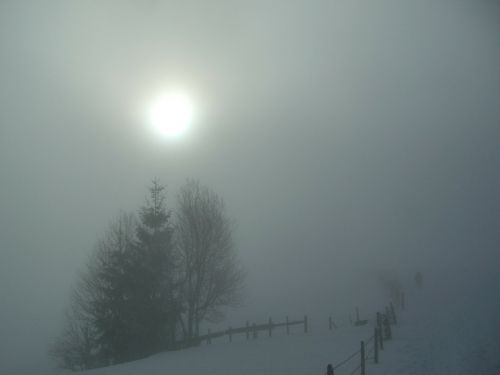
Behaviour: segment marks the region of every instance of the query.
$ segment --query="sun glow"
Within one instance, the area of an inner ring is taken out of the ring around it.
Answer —
[[[149,120],[152,127],[159,135],[172,139],[176,139],[184,135],[191,125],[194,118],[194,106],[190,97],[186,94],[182,92],[169,92],[158,97],[152,104],[149,111]]]

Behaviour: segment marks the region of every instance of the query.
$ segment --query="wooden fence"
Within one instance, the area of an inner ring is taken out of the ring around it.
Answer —
[[[201,335],[190,340],[184,340],[177,343],[176,347],[179,349],[199,345],[203,342],[211,344],[213,339],[226,336],[228,337],[228,341],[232,342],[233,335],[244,334],[247,340],[251,338],[256,339],[259,332],[267,332],[269,337],[272,337],[273,331],[279,328],[285,328],[287,336],[288,334],[289,336],[291,327],[301,325],[303,326],[303,332],[308,334],[308,317],[307,315],[301,320],[289,320],[287,315],[285,322],[273,322],[272,318],[269,318],[268,322],[259,324],[246,322],[245,326],[235,328],[231,327],[224,330],[213,332],[209,329],[206,335]]]
[[[373,360],[372,364],[378,364],[379,360],[380,352],[384,350],[384,342],[392,339],[392,330],[391,325],[396,325],[398,320],[393,303],[385,308],[384,313],[376,312],[374,334],[366,340],[360,341],[360,348],[335,365],[328,364],[326,374],[333,375],[338,372],[341,367],[344,371],[343,374],[353,375],[358,373],[362,375],[366,375],[366,365],[368,360]],[[404,311],[404,303],[400,307]],[[360,321],[358,312],[357,322]],[[404,302],[404,294],[402,296]]]
[[[334,375],[341,368],[345,370],[344,374],[353,375],[358,373],[362,375],[366,375],[366,365],[368,360],[373,360],[373,364],[378,364],[379,360],[380,352],[384,350],[384,343],[388,340],[392,340],[392,325],[396,325],[398,320],[393,303],[390,303],[383,312],[377,312],[375,318],[375,323],[374,334],[367,339],[361,341],[359,349],[335,365],[328,364],[326,375]],[[230,327],[224,330],[213,332],[209,329],[206,335],[201,335],[190,340],[179,341],[176,345],[178,349],[199,345],[203,342],[207,344],[211,344],[213,339],[227,336],[228,342],[232,342],[233,336],[238,334],[245,335],[246,340],[256,339],[259,332],[267,332],[268,336],[272,337],[274,329],[285,328],[286,334],[289,335],[291,327],[303,325],[303,333],[308,333],[309,320],[306,314],[302,320],[289,320],[287,315],[285,322],[273,322],[272,318],[269,318],[268,322],[259,324],[246,322],[244,326],[234,328]],[[360,319],[359,308],[356,306],[356,320],[354,321],[349,313],[349,319],[352,326],[362,326],[367,324],[368,320]],[[401,310],[405,310],[405,296],[401,292],[399,306]],[[330,315],[328,321],[329,330],[336,329],[337,326]]]

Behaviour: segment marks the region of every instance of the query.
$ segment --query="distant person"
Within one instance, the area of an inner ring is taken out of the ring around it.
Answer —
[[[332,364],[328,364],[327,369],[326,375],[334,375],[334,372]]]
[[[421,272],[419,271],[418,270],[415,276],[415,280],[417,288],[421,288],[422,286],[422,282],[423,278]]]

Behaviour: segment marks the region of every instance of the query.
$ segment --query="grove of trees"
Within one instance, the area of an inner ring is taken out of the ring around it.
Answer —
[[[173,212],[167,208],[165,189],[158,181],[154,179],[144,206],[138,211],[138,215],[122,214],[112,223],[98,242],[94,251],[72,292],[62,333],[51,349],[51,354],[58,362],[61,367],[73,370],[84,370],[139,359],[157,352],[196,343],[201,321],[219,319],[225,307],[238,304],[243,280],[243,272],[237,261],[231,230],[232,226],[226,214],[222,198],[207,187],[194,180],[188,180],[178,194],[177,208]]]

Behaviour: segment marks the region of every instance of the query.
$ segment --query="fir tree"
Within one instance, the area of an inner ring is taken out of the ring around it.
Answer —
[[[137,243],[135,255],[135,270],[131,272],[136,283],[136,293],[135,297],[138,325],[140,329],[140,334],[136,343],[138,351],[144,354],[149,354],[170,348],[174,345],[177,317],[179,312],[176,295],[175,270],[176,264],[173,243],[173,229],[170,221],[171,213],[167,210],[165,202],[165,188],[155,179],[152,184],[149,196],[146,200],[146,204],[140,210],[139,217],[140,221],[137,230]]]

